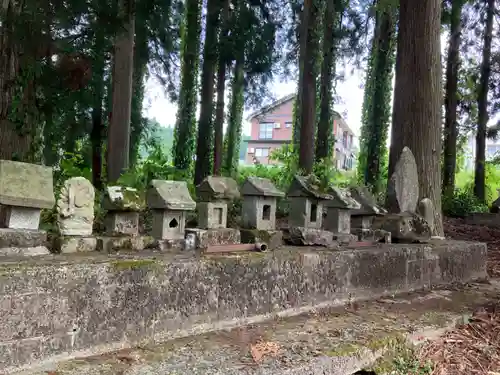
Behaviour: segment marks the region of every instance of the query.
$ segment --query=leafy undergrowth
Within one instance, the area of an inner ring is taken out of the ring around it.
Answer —
[[[432,375],[500,375],[500,304],[480,308],[468,323],[458,327],[435,341],[426,343],[419,352],[419,359],[421,363],[430,361],[433,365]]]
[[[500,277],[500,229],[490,228],[485,226],[465,224],[464,219],[450,218],[444,218],[443,223],[446,237],[457,240],[478,241],[487,243],[488,251],[488,272],[490,277]]]

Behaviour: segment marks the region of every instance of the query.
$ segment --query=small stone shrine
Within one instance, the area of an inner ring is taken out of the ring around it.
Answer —
[[[240,230],[232,228],[227,228],[228,205],[241,196],[236,181],[227,177],[208,176],[196,187],[197,197],[197,202],[198,228],[190,228],[186,230],[186,238],[195,243],[195,248],[205,248],[212,245],[218,245],[237,244],[241,242]],[[190,240],[194,235],[195,241]]]
[[[46,232],[39,230],[40,217],[42,209],[52,209],[55,203],[52,168],[44,166],[12,161],[0,160],[0,254],[40,255],[48,253]]]
[[[147,205],[152,211],[152,221],[151,236],[158,240],[180,241],[184,241],[186,217],[188,211],[192,211],[196,208],[196,204],[190,195],[187,185],[185,181],[152,180],[146,196]]]
[[[360,204],[360,208],[350,209],[351,219],[351,233],[357,236],[359,241],[366,241],[373,240],[378,241],[382,239],[386,242],[390,242],[390,238],[388,238],[387,233],[379,231],[374,231],[372,228],[372,224],[376,216],[384,216],[387,212],[384,208],[378,205],[375,198],[366,187],[351,187],[350,190],[351,196]]]
[[[325,221],[325,229],[332,232],[334,236],[340,243],[350,243],[358,238],[355,236],[351,235],[351,214],[350,210],[354,209],[358,209],[362,206],[351,195],[349,190],[339,188],[333,186],[329,188],[328,193],[332,196],[331,200],[326,201],[327,213]]]
[[[83,177],[75,177],[66,180],[62,189],[57,203],[58,215],[58,224],[60,237],[56,246],[60,252],[65,253],[88,251],[92,251],[96,249],[97,241],[96,237],[91,237],[93,229],[94,215],[94,208],[95,190],[91,182]]]
[[[137,236],[139,231],[139,212],[145,208],[144,199],[136,189],[128,187],[116,186],[108,186],[105,190],[105,194],[103,203],[103,207],[107,212],[105,219],[105,227],[107,235],[116,236]]]
[[[285,196],[285,194],[276,188],[270,180],[252,176],[247,178],[242,187],[241,192],[243,197],[242,208],[242,225],[244,229],[241,229],[241,234],[242,242],[247,243],[258,243],[263,242],[267,244],[270,249],[274,249],[282,245],[282,238],[281,231],[276,231],[276,219],[277,199]]]
[[[434,217],[434,211],[432,202],[426,198],[419,203],[419,190],[418,169],[414,155],[408,147],[404,147],[388,184],[388,196],[392,212],[382,217],[376,218],[373,224],[373,228],[385,230],[391,233],[392,239],[398,242],[426,242],[430,240],[432,233],[431,223],[427,222],[423,216],[417,212],[418,205],[419,207],[429,219]]]
[[[294,245],[312,245],[331,246],[333,243],[333,233],[328,231],[322,230],[323,212],[325,202],[330,200],[334,197],[320,190],[318,179],[314,175],[304,176],[295,175],[287,194],[290,206],[289,221],[289,227],[284,234],[285,241]]]

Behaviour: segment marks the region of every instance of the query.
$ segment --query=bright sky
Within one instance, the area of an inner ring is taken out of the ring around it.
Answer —
[[[364,81],[361,72],[355,72],[352,76],[348,77],[342,82],[337,85],[337,93],[341,96],[343,103],[334,106],[335,110],[344,115],[344,119],[358,137],[361,125],[361,111],[363,96],[363,90],[361,87]],[[147,92],[145,98],[144,106],[146,117],[155,118],[162,126],[174,126],[176,118],[177,105],[170,102],[165,95],[162,87],[155,79],[150,79],[146,88]],[[272,86],[272,92],[277,99],[292,93],[296,92],[296,82],[275,82]],[[246,121],[246,117],[256,108],[245,110],[243,125],[243,134],[250,135],[250,124]]]

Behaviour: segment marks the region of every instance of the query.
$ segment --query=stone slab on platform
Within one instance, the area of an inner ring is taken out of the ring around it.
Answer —
[[[473,225],[480,225],[487,226],[493,228],[500,228],[500,213],[473,213],[465,217],[466,224]]]
[[[277,314],[284,316],[296,315],[322,307],[447,284],[486,278],[486,244],[455,241],[438,241],[434,243],[409,245],[399,244],[383,245],[340,251],[294,247],[287,247],[268,253],[246,253],[194,257],[187,253],[177,255],[152,253],[121,255],[52,255],[46,258],[4,260],[0,265],[0,372],[8,373],[14,368],[56,358],[102,353],[116,349],[159,342],[178,337],[269,320]]]
[[[187,238],[190,234],[195,236],[195,248],[204,249],[210,246],[237,244],[241,243],[241,235],[240,230],[232,228],[204,229],[192,228],[186,228],[186,236]]]
[[[357,237],[358,241],[368,241],[388,243],[392,243],[392,237],[390,232],[384,230],[378,229],[374,230],[370,229],[352,228],[351,233]]]
[[[148,236],[123,236],[107,237],[103,236],[97,238],[97,250],[107,253],[111,253],[119,251],[141,251],[147,248],[154,248],[155,241],[152,237]]]
[[[18,229],[4,228],[0,228],[0,255],[4,256],[13,255],[29,256],[38,255],[45,255],[50,253],[48,249],[47,234],[45,231],[37,230]]]
[[[277,230],[272,231],[268,230],[246,229],[240,229],[242,243],[266,243],[269,250],[274,250],[279,248],[283,246],[283,235],[281,231]]]
[[[283,230],[283,238],[285,242],[290,245],[301,246],[322,246],[330,248],[338,248],[338,242],[334,240],[334,236],[332,232],[320,229],[295,226]]]
[[[62,253],[70,253],[91,252],[97,250],[97,245],[98,241],[96,237],[86,236],[61,236],[54,241],[54,246],[56,251]]]

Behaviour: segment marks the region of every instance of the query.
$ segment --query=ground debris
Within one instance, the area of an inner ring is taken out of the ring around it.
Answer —
[[[419,352],[419,358],[421,362],[431,361],[433,365],[432,375],[492,375],[500,372],[500,303],[480,308],[474,313],[469,323],[458,326],[454,329],[435,341],[426,343]]]
[[[443,223],[446,238],[457,240],[476,241],[487,243],[488,253],[488,273],[490,277],[500,277],[500,229],[477,225],[472,225],[466,224],[464,219],[454,218],[444,218]]]
[[[273,342],[259,342],[250,346],[250,350],[253,360],[257,363],[261,361],[264,356],[269,355],[273,357],[277,356],[279,352],[280,347],[277,343]]]

